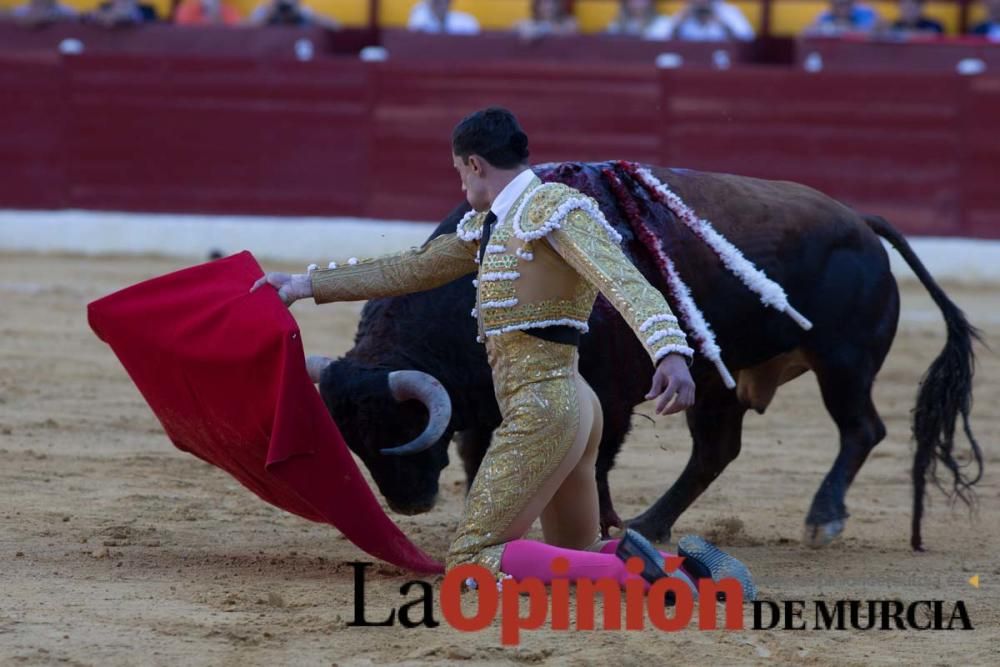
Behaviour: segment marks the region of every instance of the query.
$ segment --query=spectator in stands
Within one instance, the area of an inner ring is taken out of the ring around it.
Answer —
[[[267,0],[253,11],[248,20],[248,25],[261,26],[290,25],[295,26],[316,26],[331,29],[337,29],[341,26],[336,20],[317,13],[301,4],[300,0]]]
[[[26,3],[12,8],[9,15],[18,24],[28,27],[39,27],[55,22],[76,20],[77,16],[76,12],[71,8],[61,4],[56,0],[30,0]]]
[[[578,33],[578,25],[576,20],[569,10],[568,0],[532,0],[532,17],[519,23],[515,27],[520,36],[528,40],[539,39],[546,36],[559,36],[572,35]]]
[[[155,9],[151,5],[141,4],[136,0],[109,0],[98,5],[97,9],[84,16],[87,21],[109,28],[133,25],[157,21],[158,19]]]
[[[419,32],[470,35],[478,34],[480,27],[476,18],[466,13],[451,11],[451,0],[424,0],[413,7],[409,16],[408,25],[409,30]]]
[[[726,41],[731,40],[750,41],[754,39],[754,31],[750,23],[738,8],[721,0],[688,0],[684,7],[671,20],[671,28],[666,38],[690,41]]]
[[[943,27],[940,23],[925,16],[924,11],[925,0],[900,0],[900,18],[891,25],[891,32],[902,37],[943,35],[944,31]]]
[[[658,40],[666,40],[673,24],[668,16],[660,15],[657,11],[654,0],[619,0],[619,12],[617,16],[607,29],[608,34],[637,37],[645,39]]]
[[[812,26],[806,30],[811,34],[832,36],[853,33],[872,33],[879,27],[880,19],[875,10],[854,0],[831,0],[830,9],[820,14]]]
[[[177,10],[174,20],[175,24],[189,26],[218,25],[237,25],[241,20],[238,10],[231,4],[225,0],[183,0]]]
[[[985,37],[993,41],[1000,41],[1000,0],[986,0],[987,14],[987,20],[977,25],[971,30],[970,34]]]

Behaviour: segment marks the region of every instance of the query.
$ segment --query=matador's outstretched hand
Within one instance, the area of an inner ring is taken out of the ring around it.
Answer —
[[[250,293],[255,291],[266,284],[270,285],[278,291],[278,295],[287,306],[302,298],[309,298],[313,296],[311,277],[307,274],[290,274],[279,272],[272,272],[266,274],[256,281],[251,288]]]
[[[660,397],[656,404],[656,413],[666,415],[677,413],[687,409],[695,403],[695,384],[688,369],[686,357],[676,354],[669,354],[661,360],[657,366],[653,377],[651,389],[644,398],[649,399]]]

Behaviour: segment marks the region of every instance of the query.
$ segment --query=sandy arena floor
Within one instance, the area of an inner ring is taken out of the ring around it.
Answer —
[[[224,473],[174,449],[113,355],[86,327],[85,304],[107,292],[187,264],[158,258],[105,259],[0,255],[0,664],[284,664],[307,665],[461,664],[656,665],[772,663],[799,664],[1000,664],[1000,481],[1000,414],[1000,359],[982,351],[973,424],[987,453],[987,475],[978,488],[981,507],[977,520],[960,507],[952,511],[937,490],[924,525],[929,552],[915,556],[908,548],[911,450],[908,421],[918,379],[943,344],[942,319],[921,288],[906,287],[901,330],[877,386],[876,399],[890,436],[875,450],[847,498],[852,513],[843,540],[822,551],[807,550],[798,542],[807,505],[837,452],[835,429],[823,409],[811,374],[782,389],[767,416],[748,416],[743,454],[681,520],[674,533],[705,532],[749,562],[765,596],[776,599],[964,599],[975,628],[974,632],[778,631],[702,632],[526,632],[519,648],[501,648],[498,626],[474,635],[449,629],[352,628],[354,576],[346,561],[367,558],[334,530],[281,513],[256,498]],[[690,444],[681,417],[639,420],[612,476],[612,489],[623,517],[639,512],[671,483],[685,463]],[[460,512],[464,482],[454,455],[437,509],[419,517],[395,517],[407,533],[432,553],[442,555]],[[349,348],[360,306],[294,306],[310,352],[341,353]],[[996,348],[1000,343],[1000,293],[993,289],[954,288],[949,291]],[[397,588],[412,577],[390,566],[377,566],[368,586],[370,618],[381,618],[401,600]],[[966,582],[975,573],[982,577],[979,590]]]

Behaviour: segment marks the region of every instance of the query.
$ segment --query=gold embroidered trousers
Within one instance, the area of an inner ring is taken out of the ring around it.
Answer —
[[[487,353],[493,372],[494,389],[503,420],[496,432],[468,494],[461,524],[447,556],[447,568],[471,562],[482,565],[499,575],[504,542],[523,537],[537,516],[539,495],[550,483],[578,439],[581,427],[590,430],[591,424],[581,424],[580,400],[592,400],[592,396],[579,396],[578,353],[575,346],[549,342],[517,330],[487,339]]]

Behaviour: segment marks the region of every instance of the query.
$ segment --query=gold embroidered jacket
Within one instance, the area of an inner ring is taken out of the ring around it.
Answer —
[[[694,355],[663,295],[650,285],[622,252],[620,235],[609,225],[593,199],[566,185],[555,183],[542,184],[536,177],[511,208],[505,220],[496,222],[472,286],[476,289],[476,305],[471,314],[478,319],[480,340],[506,332],[555,325],[568,325],[585,332],[598,291],[604,294],[644,344],[654,364],[666,354]],[[388,297],[433,288],[475,271],[486,213],[469,212],[459,224],[455,233],[436,237],[419,248],[311,272],[313,292],[316,303]]]

